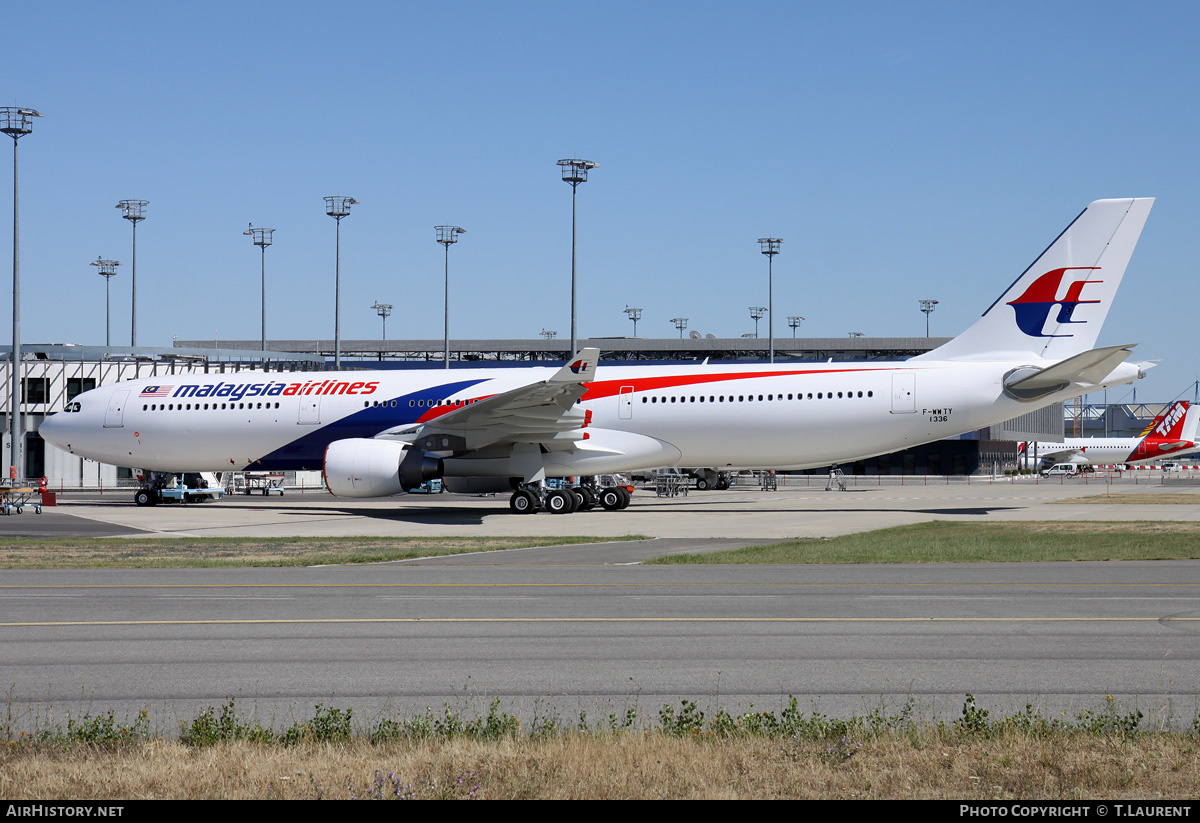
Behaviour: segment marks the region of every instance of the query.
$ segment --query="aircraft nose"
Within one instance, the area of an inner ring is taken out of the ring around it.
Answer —
[[[47,440],[57,446],[61,446],[62,429],[64,427],[59,419],[62,413],[57,414],[51,414],[47,419],[42,421],[42,425],[37,427],[37,432],[43,440]]]
[[[60,419],[63,413],[62,412],[50,416],[43,420],[38,429],[38,434],[45,440],[60,448],[64,447],[63,439],[66,433],[65,430],[67,427],[64,421]]]

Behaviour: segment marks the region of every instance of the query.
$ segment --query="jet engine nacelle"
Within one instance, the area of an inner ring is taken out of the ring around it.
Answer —
[[[334,496],[367,498],[392,496],[415,488],[428,480],[439,477],[443,474],[442,460],[394,441],[354,438],[335,441],[326,448],[323,471],[327,488]]]

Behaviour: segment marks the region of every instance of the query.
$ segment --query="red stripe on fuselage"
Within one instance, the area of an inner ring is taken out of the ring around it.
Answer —
[[[618,380],[608,380],[591,382],[581,400],[586,402],[618,394],[621,388],[632,386],[635,391],[641,392],[675,387],[762,377],[773,377],[817,374],[826,375],[894,370],[894,367],[882,368],[814,369],[787,371],[747,372],[724,374],[706,374],[637,378]]]

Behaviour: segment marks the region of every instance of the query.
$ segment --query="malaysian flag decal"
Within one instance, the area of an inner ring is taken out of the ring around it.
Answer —
[[[160,385],[158,386],[147,386],[140,393],[139,397],[166,397],[170,396],[171,392],[174,388],[173,384],[164,386]]]

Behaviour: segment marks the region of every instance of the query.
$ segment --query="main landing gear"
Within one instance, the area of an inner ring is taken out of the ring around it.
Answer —
[[[527,485],[514,492],[510,499],[510,508],[516,514],[531,514],[541,510],[554,514],[566,514],[578,511],[587,511],[599,506],[608,511],[613,511],[626,508],[631,503],[631,494],[622,486],[612,486],[597,488],[587,484],[559,489],[547,488],[543,482]]]

